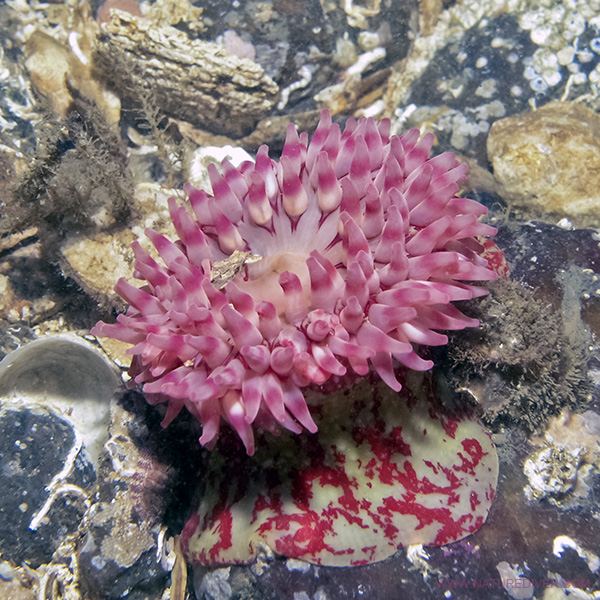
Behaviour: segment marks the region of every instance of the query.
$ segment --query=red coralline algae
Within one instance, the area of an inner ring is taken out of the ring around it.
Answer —
[[[483,247],[478,237],[493,235],[496,229],[477,220],[487,209],[475,201],[455,196],[467,170],[450,151],[429,159],[433,136],[412,130],[400,137],[390,135],[390,121],[349,120],[343,132],[325,110],[311,142],[290,124],[280,162],[269,159],[267,145],[260,148],[254,162],[247,161],[238,168],[223,160],[221,175],[213,165],[209,169],[213,195],[187,185],[185,189],[194,217],[171,198],[169,209],[179,240],[173,242],[151,229],[146,232],[164,264],[160,264],[134,242],[136,277],[147,283],[139,289],[120,279],[115,289],[131,306],[114,324],[98,323],[92,333],[133,344],[131,373],[151,402],[168,402],[165,426],[185,407],[203,423],[201,443],[210,447],[216,442],[222,417],[235,429],[250,455],[254,452],[253,424],[275,430],[282,426],[294,432],[317,431],[301,389],[347,373],[349,369],[362,377],[372,368],[392,390],[401,390],[394,372],[394,359],[412,370],[428,370],[433,363],[418,356],[413,345],[442,345],[448,338],[436,330],[455,330],[479,325],[450,303],[485,295],[484,288],[463,282],[493,280],[497,276],[481,255]]]

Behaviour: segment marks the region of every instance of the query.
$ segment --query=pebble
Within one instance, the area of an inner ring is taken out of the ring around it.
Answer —
[[[525,208],[534,215],[552,216],[558,219],[567,217],[578,225],[596,225],[600,224],[600,134],[600,117],[590,109],[574,102],[554,102],[532,112],[500,120],[493,124],[487,140],[488,159],[493,167],[495,177],[501,187],[501,195],[507,203]]]

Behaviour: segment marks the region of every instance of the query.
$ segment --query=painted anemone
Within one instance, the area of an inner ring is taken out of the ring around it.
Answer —
[[[114,324],[98,323],[92,333],[133,344],[131,373],[151,402],[168,402],[165,426],[185,407],[202,422],[201,444],[211,447],[216,443],[222,418],[234,428],[250,455],[254,452],[253,426],[315,432],[317,428],[304,397],[303,388],[352,371],[362,377],[372,368],[391,389],[400,391],[394,360],[412,370],[429,370],[433,363],[420,357],[414,346],[447,344],[447,337],[438,331],[478,326],[478,322],[462,314],[451,302],[485,295],[485,289],[465,282],[492,280],[497,276],[481,255],[483,247],[477,237],[493,235],[496,229],[478,220],[487,208],[473,200],[455,196],[468,168],[448,152],[429,158],[434,136],[413,130],[402,136],[390,136],[390,121],[348,120],[343,133],[325,110],[311,141],[290,123],[280,162],[270,159],[267,146],[261,146],[254,162],[245,162],[238,168],[223,160],[221,175],[213,165],[209,170],[214,195],[186,186],[193,217],[172,198],[168,208],[179,238],[175,243],[151,229],[146,232],[164,264],[160,264],[135,242],[135,276],[147,283],[139,289],[120,279],[115,289],[130,305]]]

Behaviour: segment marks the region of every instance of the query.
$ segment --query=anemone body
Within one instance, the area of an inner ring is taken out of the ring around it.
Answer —
[[[311,142],[290,124],[280,162],[269,159],[267,146],[261,146],[254,162],[246,162],[235,168],[225,159],[221,173],[214,167],[209,168],[213,194],[185,186],[193,215],[170,198],[169,211],[179,238],[174,243],[152,229],[146,232],[161,258],[161,265],[135,242],[136,276],[147,283],[139,289],[120,279],[115,289],[130,305],[114,324],[99,323],[92,332],[133,344],[132,373],[151,402],[168,402],[165,425],[185,406],[203,424],[201,443],[210,447],[216,442],[222,418],[236,430],[250,455],[254,450],[253,424],[276,430],[280,425],[294,432],[317,430],[301,390],[350,371],[365,376],[371,368],[395,391],[401,387],[394,373],[394,360],[411,369],[428,370],[433,364],[417,355],[414,346],[447,344],[447,337],[438,331],[478,326],[478,322],[465,316],[451,302],[484,295],[486,289],[465,282],[492,280],[497,276],[487,265],[478,236],[494,235],[496,229],[478,220],[487,210],[476,201],[455,196],[467,169],[449,151],[429,159],[433,136],[412,130],[401,137],[389,135],[390,121],[348,120],[343,133],[325,110]],[[223,266],[229,267],[226,283],[216,276]]]

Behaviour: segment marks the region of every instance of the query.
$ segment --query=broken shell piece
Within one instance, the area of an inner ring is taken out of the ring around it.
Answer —
[[[9,353],[0,364],[0,397],[20,397],[32,402],[51,405],[62,413],[63,417],[71,421],[79,433],[92,460],[96,463],[105,443],[108,439],[109,413],[110,400],[121,382],[118,370],[104,356],[97,348],[76,335],[62,334],[32,341]]]
[[[553,544],[553,554],[560,557],[565,550],[573,550],[587,563],[588,567],[592,573],[596,573],[600,568],[600,558],[592,552],[583,548],[573,539],[565,535],[560,535],[555,538]]]
[[[512,565],[505,561],[501,561],[495,566],[501,578],[502,585],[510,597],[516,600],[528,600],[533,597],[534,591],[533,583],[529,579],[524,576],[523,571],[519,565]]]

